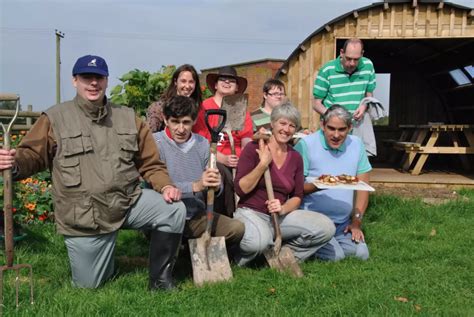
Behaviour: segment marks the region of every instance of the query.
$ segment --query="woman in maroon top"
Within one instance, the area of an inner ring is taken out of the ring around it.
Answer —
[[[292,249],[297,259],[302,261],[313,255],[317,250],[329,241],[334,234],[335,229],[331,220],[320,213],[298,209],[303,197],[303,186],[304,182],[302,157],[288,144],[300,124],[300,113],[290,103],[274,108],[271,115],[272,136],[266,145],[260,150],[257,142],[249,143],[242,151],[237,168],[235,183],[235,189],[240,198],[237,211],[234,216],[245,224],[245,234],[240,244],[241,252],[237,259],[238,265],[244,265],[268,248],[273,245],[274,233],[271,221],[270,213],[278,213],[279,217],[283,243]],[[269,200],[267,194],[263,174],[269,168],[272,180],[275,199]]]

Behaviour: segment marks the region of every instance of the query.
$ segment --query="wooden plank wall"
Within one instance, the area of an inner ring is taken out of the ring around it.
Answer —
[[[299,48],[299,52],[290,59],[285,72],[279,78],[286,83],[289,99],[301,110],[303,127],[318,128],[319,117],[312,109],[311,103],[312,99],[312,92],[314,81],[321,66],[328,61],[336,57],[335,47],[337,39],[356,37],[363,39],[390,39],[437,38],[474,37],[474,19],[471,12],[457,8],[441,3],[419,4],[414,7],[411,3],[398,3],[390,4],[384,3],[361,12],[356,11],[342,19],[330,25],[326,25],[323,30],[304,43]]]

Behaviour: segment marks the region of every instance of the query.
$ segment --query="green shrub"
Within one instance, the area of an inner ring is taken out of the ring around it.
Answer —
[[[173,65],[169,65],[167,66],[163,66],[159,71],[152,73],[135,69],[125,74],[118,79],[123,83],[115,86],[111,91],[111,99],[114,103],[127,106],[132,107],[139,116],[144,116],[149,105],[153,102],[158,100],[169,85],[173,74],[177,67]],[[201,89],[203,100],[212,96],[212,93],[204,83],[200,87],[196,87],[196,89]]]
[[[111,99],[114,103],[127,106],[132,107],[139,116],[142,116],[146,114],[146,110],[151,103],[158,100],[169,84],[176,68],[175,65],[163,66],[158,72],[152,73],[135,69],[125,74],[118,79],[123,83],[114,87],[111,91]]]

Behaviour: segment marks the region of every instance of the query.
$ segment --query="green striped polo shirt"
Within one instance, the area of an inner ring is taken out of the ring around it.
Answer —
[[[324,65],[320,70],[314,84],[313,90],[313,94],[316,99],[323,99],[323,105],[327,108],[334,104],[338,104],[350,111],[356,110],[367,92],[372,93],[376,87],[376,83],[374,67],[370,59],[363,57],[360,59],[356,71],[351,75],[347,74],[341,64],[340,56]]]
[[[271,130],[271,115],[262,110],[262,108],[260,108],[255,111],[251,113],[251,119],[252,117],[254,131],[258,131],[261,127],[263,127],[268,130]]]

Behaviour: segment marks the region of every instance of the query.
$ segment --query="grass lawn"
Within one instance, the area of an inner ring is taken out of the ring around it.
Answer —
[[[34,273],[35,305],[29,305],[27,283],[22,284],[20,296],[21,306],[15,310],[12,274],[5,277],[3,312],[5,316],[166,316],[325,316],[329,315],[388,316],[418,315],[423,316],[474,316],[474,240],[472,232],[474,225],[474,190],[461,190],[459,199],[437,206],[426,205],[419,199],[403,199],[388,195],[373,195],[365,222],[365,230],[371,258],[365,262],[349,259],[336,263],[313,261],[301,265],[306,277],[295,279],[264,267],[243,268],[233,267],[234,279],[230,282],[197,288],[192,285],[190,266],[185,257],[181,256],[177,274],[180,291],[169,293],[147,291],[147,241],[134,231],[121,231],[115,256],[121,273],[98,290],[73,289],[70,284],[70,274],[66,251],[61,236],[55,234],[53,225],[27,227],[29,237],[16,246],[15,263],[32,263]],[[3,251],[0,262],[5,261]]]

